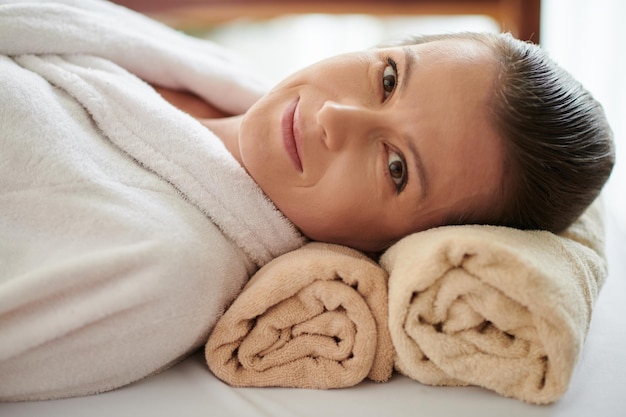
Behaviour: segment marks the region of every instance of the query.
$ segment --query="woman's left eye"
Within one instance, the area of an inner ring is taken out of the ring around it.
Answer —
[[[388,154],[388,166],[389,174],[396,187],[398,193],[402,191],[406,185],[407,179],[406,164],[402,156],[396,152],[391,149]]]
[[[386,99],[392,94],[395,89],[397,82],[398,77],[397,70],[397,66],[394,60],[388,57],[387,64],[383,70],[382,83],[384,99]]]

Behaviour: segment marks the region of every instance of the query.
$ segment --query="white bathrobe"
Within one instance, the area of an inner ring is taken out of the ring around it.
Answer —
[[[304,239],[267,198],[213,134],[188,115],[172,107],[145,82],[191,90],[228,112],[243,112],[259,97],[262,87],[246,67],[213,44],[192,39],[113,4],[93,0],[35,1],[0,1],[0,400],[27,400],[92,394],[119,387],[164,369],[205,342],[214,323],[254,271],[274,257],[301,246]]]

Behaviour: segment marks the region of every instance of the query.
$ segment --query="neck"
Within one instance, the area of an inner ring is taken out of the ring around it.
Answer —
[[[198,119],[201,123],[214,133],[224,144],[227,149],[243,167],[243,163],[239,149],[239,131],[243,115],[236,116],[213,119]]]

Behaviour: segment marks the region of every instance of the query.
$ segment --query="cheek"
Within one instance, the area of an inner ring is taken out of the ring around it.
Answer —
[[[280,120],[280,116],[276,116],[278,106],[277,103],[269,98],[265,98],[258,102],[247,112],[242,121],[240,128],[238,142],[240,155],[245,169],[253,178],[258,183],[263,187],[264,178],[276,176],[278,174],[273,172],[281,168],[276,164],[279,156],[280,147],[278,149],[279,141],[275,138],[278,133],[278,125]]]
[[[313,187],[302,190],[296,190],[293,201],[287,201],[283,211],[303,233],[312,239],[350,245],[357,241],[366,239],[366,231],[371,230],[373,224],[376,224],[378,206],[370,194],[355,177],[343,177],[335,175],[331,170]]]

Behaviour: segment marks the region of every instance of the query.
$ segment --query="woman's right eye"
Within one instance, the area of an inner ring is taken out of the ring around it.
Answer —
[[[393,92],[397,84],[398,78],[397,70],[397,66],[394,60],[388,57],[387,62],[388,63],[385,67],[383,71],[382,81],[383,95],[385,101]]]
[[[390,150],[388,154],[388,168],[391,179],[395,185],[398,193],[400,193],[404,188],[406,184],[407,180],[407,173],[406,164],[402,156],[397,152]]]

